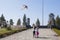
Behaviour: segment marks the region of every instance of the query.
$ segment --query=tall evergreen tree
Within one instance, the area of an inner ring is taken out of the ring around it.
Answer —
[[[23,19],[23,25],[26,25],[26,14],[24,14]]]
[[[1,25],[1,17],[0,19],[0,27]]]
[[[40,22],[39,19],[37,19],[36,24],[36,26],[40,26]]]
[[[27,25],[30,25],[30,18],[27,18]]]
[[[21,25],[21,20],[19,19],[18,18],[17,25]]]
[[[5,25],[7,25],[4,15],[2,14],[0,18],[0,25],[2,25],[2,27],[8,27]]]
[[[0,18],[1,18],[1,21],[6,21],[4,15],[3,17],[3,13]]]
[[[59,16],[57,16],[55,22],[56,20],[56,25],[59,26],[60,26],[60,20]]]
[[[13,19],[10,19],[10,25],[13,25],[14,21],[13,23]]]

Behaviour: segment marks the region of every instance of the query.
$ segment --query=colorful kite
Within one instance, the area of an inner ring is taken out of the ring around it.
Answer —
[[[23,6],[22,4],[22,8],[23,10],[28,9],[28,6],[24,4]]]

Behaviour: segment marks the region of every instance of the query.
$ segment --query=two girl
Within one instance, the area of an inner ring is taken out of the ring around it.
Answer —
[[[39,34],[38,29],[38,27],[34,25],[33,28],[34,29],[33,32],[33,37],[36,37],[37,38]]]

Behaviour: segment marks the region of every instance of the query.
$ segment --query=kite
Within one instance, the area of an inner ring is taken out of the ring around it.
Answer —
[[[23,10],[28,9],[28,6],[24,4],[23,6],[22,4],[22,8]]]

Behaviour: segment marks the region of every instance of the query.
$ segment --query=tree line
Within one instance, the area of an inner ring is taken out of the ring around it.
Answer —
[[[8,27],[9,29],[11,25],[14,25],[13,19],[11,19],[8,21],[6,20],[3,14],[2,14],[0,18],[0,26],[1,28],[6,27],[4,28]],[[22,26],[25,27],[30,28],[31,27],[30,22],[30,18],[28,18],[27,19],[26,14],[25,15],[24,13],[23,20]],[[21,25],[21,22],[20,17],[17,21],[16,25]],[[39,27],[40,23],[40,22],[38,18],[36,23]],[[9,24],[9,27],[8,26]]]
[[[14,24],[13,19],[11,19],[8,21],[5,19],[4,15],[2,14],[0,18],[0,27],[7,27],[9,24],[10,26]],[[28,28],[32,26],[30,25],[30,18],[28,18],[26,17],[26,14],[24,14],[24,16],[23,16],[23,23],[22,24],[23,26]],[[54,22],[54,27],[59,28],[60,29],[60,17],[58,16],[56,18],[53,18],[53,20],[52,21]],[[36,24],[36,26],[39,26],[40,27],[40,22],[39,19],[37,18],[35,25]],[[21,21],[20,18],[17,21],[16,25],[21,25]],[[51,22],[50,23],[48,22],[48,24],[47,25],[50,25],[51,24]],[[52,12],[52,15],[56,16]],[[8,22],[10,23],[8,24]],[[51,13],[50,13],[51,14]]]

